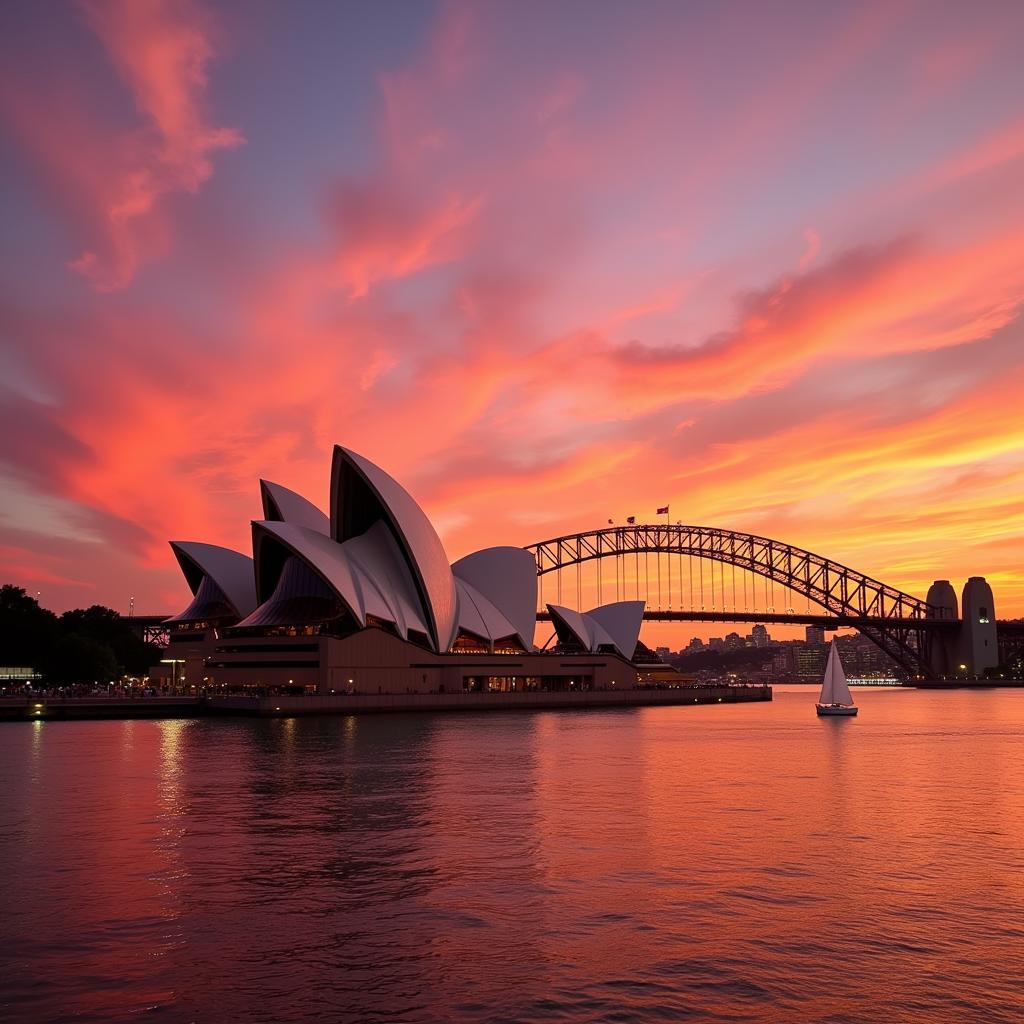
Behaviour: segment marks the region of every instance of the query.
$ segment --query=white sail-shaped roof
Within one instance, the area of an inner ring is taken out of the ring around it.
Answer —
[[[530,552],[520,548],[499,546],[485,549],[470,554],[452,564],[452,571],[456,578],[469,584],[482,595],[509,621],[527,649],[532,648],[536,623],[537,571],[535,558]]]
[[[369,573],[365,572],[357,563],[349,561],[355,579],[364,616],[368,615],[386,621],[393,621],[399,629],[403,637],[407,636],[407,628],[399,622],[401,616],[395,610],[393,601],[389,601],[382,588]]]
[[[249,615],[257,605],[253,559],[230,548],[200,542],[172,541],[171,546],[193,595],[197,593],[204,577],[209,578],[230,602],[239,618]]]
[[[631,659],[635,653],[643,620],[645,602],[641,600],[615,602],[600,606],[585,613],[587,618],[599,624],[611,639],[612,644],[625,657]]]
[[[636,649],[644,606],[644,601],[627,601],[605,605],[584,613],[562,606],[547,604],[560,641],[571,635],[587,652],[596,653],[602,647],[612,647],[625,658],[632,659]]]
[[[322,511],[305,498],[294,491],[273,482],[261,479],[260,484],[265,521],[287,522],[325,534],[330,536],[330,520]]]
[[[331,514],[332,535],[337,542],[344,542],[367,532],[377,521],[384,520],[393,533],[410,571],[427,618],[427,634],[437,651],[446,651],[451,646],[456,630],[457,601],[454,580],[445,550],[430,521],[405,489],[379,467],[351,450],[336,445],[332,469]]]
[[[458,601],[458,632],[471,634],[482,639],[491,640],[490,632],[482,614],[474,601],[467,592],[470,588],[470,585],[456,577],[455,581]]]
[[[584,650],[589,652],[595,649],[594,639],[592,635],[592,623],[588,622],[582,613],[564,606],[553,605],[549,603],[547,607],[560,639],[564,642],[567,637],[573,638]]]
[[[456,577],[455,582],[458,598],[458,628],[486,640],[493,645],[495,641],[516,636],[524,650],[532,649],[532,633],[524,638],[521,632],[487,597],[463,579]]]
[[[266,601],[272,594],[281,565],[269,565],[265,545],[268,538],[294,555],[311,567],[330,587],[360,625],[365,625],[365,615],[360,593],[351,566],[341,545],[317,531],[285,522],[256,521],[252,523],[254,553],[258,595],[261,602]]]
[[[365,533],[340,545],[355,572],[363,599],[364,613],[394,622],[401,636],[406,639],[410,629],[430,636],[421,602],[405,559],[392,533],[384,522],[378,522]]]
[[[411,629],[427,635],[425,619],[414,584],[397,543],[386,525],[381,521],[363,535],[341,544],[319,532],[290,523],[274,522],[254,522],[252,528],[259,596],[262,602],[270,598],[281,570],[281,558],[269,560],[265,548],[268,541],[289,552],[311,568],[333,591],[361,627],[367,625],[367,615],[392,624],[403,638],[407,638]]]

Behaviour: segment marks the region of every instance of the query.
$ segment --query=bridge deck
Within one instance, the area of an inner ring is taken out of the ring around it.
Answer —
[[[804,613],[787,613],[727,610],[720,611],[648,610],[644,612],[644,620],[655,621],[707,622],[820,625],[826,628],[877,626],[934,629],[950,629],[960,626],[960,619],[936,619],[902,618]],[[550,621],[551,617],[547,611],[538,611],[537,621]]]

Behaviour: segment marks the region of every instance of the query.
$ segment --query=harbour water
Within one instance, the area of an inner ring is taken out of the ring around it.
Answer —
[[[10,723],[0,726],[0,978],[0,1019],[5,1021],[472,1022],[546,1021],[1019,1022],[1024,1009],[1024,691],[857,690],[858,719],[817,719],[811,689],[779,687],[771,704],[594,711],[324,718]]]

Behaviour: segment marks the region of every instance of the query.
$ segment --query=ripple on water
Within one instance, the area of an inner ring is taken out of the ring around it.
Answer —
[[[1024,994],[1024,693],[919,693],[863,695],[861,716],[842,730],[822,730],[802,694],[780,693],[771,709],[659,709],[630,713],[414,716],[281,722],[67,723],[1,726],[0,870],[6,893],[0,924],[0,1020],[35,1022],[136,1020],[368,1024],[705,1021],[856,1024],[1020,1021]]]

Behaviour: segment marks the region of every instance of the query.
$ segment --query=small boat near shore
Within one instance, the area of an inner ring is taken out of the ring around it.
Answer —
[[[816,707],[817,716],[856,716],[858,711],[847,683],[834,638],[831,643],[821,691]]]

